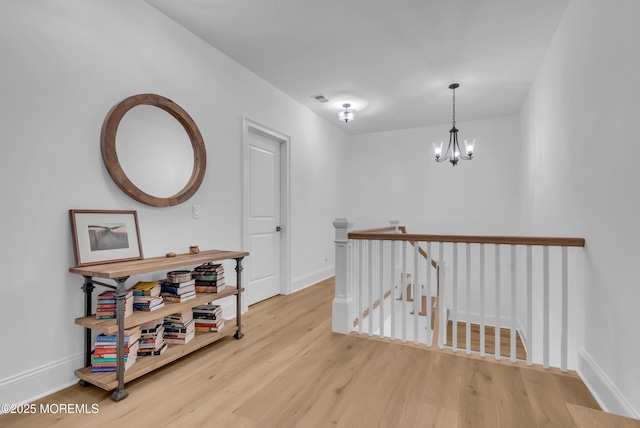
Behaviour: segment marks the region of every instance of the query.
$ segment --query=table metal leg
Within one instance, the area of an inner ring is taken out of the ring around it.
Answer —
[[[118,382],[117,388],[112,392],[111,397],[114,401],[119,401],[127,397],[128,395],[124,388],[124,323],[125,299],[127,294],[127,290],[125,286],[125,282],[129,277],[122,277],[120,278],[116,278],[117,287],[115,295],[116,299],[116,319],[118,327],[116,346],[117,361],[116,372],[116,378]]]
[[[85,295],[85,316],[89,316],[92,315],[92,293],[95,288],[91,276],[83,276],[84,278],[82,289]],[[92,330],[88,328],[85,328],[84,341],[84,367],[89,367],[91,364],[92,342]],[[79,380],[79,384],[86,386],[90,385],[89,383],[83,380]]]
[[[236,260],[236,282],[238,291],[236,298],[236,316],[237,330],[233,337],[237,339],[241,339],[244,335],[241,330],[242,295],[242,275],[241,273],[243,269],[242,264],[243,257],[234,259]]]

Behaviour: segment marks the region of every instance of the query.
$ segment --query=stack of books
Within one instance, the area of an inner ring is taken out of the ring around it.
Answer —
[[[145,356],[160,355],[168,348],[163,336],[164,332],[164,318],[159,318],[140,325],[141,333],[139,343],[139,347],[137,352],[138,356]]]
[[[224,327],[224,321],[222,318],[222,306],[211,303],[200,305],[192,308],[192,311],[195,324],[195,330],[198,332],[220,332]]]
[[[99,334],[96,339],[94,352],[92,356],[92,363],[91,372],[115,372],[117,367],[117,335],[111,335]],[[136,360],[139,347],[139,341],[141,334],[140,326],[138,326],[125,330],[124,335],[124,370],[128,369]]]
[[[165,301],[179,303],[196,298],[195,283],[193,279],[179,283],[171,282],[168,279],[161,282],[161,294],[160,294]]]
[[[107,319],[116,318],[116,299],[114,290],[110,290],[102,293],[98,296],[96,312],[96,319]],[[125,307],[124,316],[126,317],[133,313],[133,292],[129,290],[125,298]]]
[[[133,292],[134,296],[148,296],[155,297],[160,296],[161,291],[160,282],[158,281],[139,281],[130,288]]]
[[[222,264],[206,263],[195,268],[192,275],[195,280],[195,286],[196,292],[203,293],[216,293],[222,291],[225,287],[224,272],[224,268]]]
[[[135,295],[133,297],[133,309],[140,311],[152,311],[160,308],[164,306],[164,302],[161,296]]]
[[[169,344],[185,344],[192,340],[195,336],[195,325],[191,309],[187,309],[187,310],[164,317],[164,330],[163,337],[165,342]]]

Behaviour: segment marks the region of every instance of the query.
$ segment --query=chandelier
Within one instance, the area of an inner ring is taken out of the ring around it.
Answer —
[[[466,155],[462,154],[459,146],[457,133],[458,133],[455,122],[455,89],[461,86],[457,83],[453,83],[448,87],[453,90],[453,117],[452,128],[450,131],[449,143],[446,152],[442,153],[443,145],[443,141],[437,141],[433,142],[435,158],[437,162],[441,162],[449,160],[455,167],[460,159],[467,160],[471,160],[473,155],[475,139],[471,138],[464,140]]]
[[[355,115],[355,111],[349,107],[351,107],[351,103],[346,103],[344,104],[343,105],[344,111],[339,111],[338,116],[340,120],[346,122],[354,120]]]

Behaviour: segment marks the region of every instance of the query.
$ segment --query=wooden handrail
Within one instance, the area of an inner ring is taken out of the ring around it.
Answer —
[[[387,226],[389,227],[376,228],[370,229],[358,230],[357,233],[368,234],[374,234],[378,233],[391,232],[396,230],[396,228],[392,226]],[[404,228],[404,225],[399,228]],[[405,232],[402,233],[406,233],[406,230]]]
[[[358,231],[349,232],[348,239],[379,240],[425,242],[473,243],[486,244],[528,245],[545,246],[585,247],[585,238],[563,237],[539,237],[517,236],[482,236],[460,235],[438,235],[416,234],[408,234],[362,233]]]

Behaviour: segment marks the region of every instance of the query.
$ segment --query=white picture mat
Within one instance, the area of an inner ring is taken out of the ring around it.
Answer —
[[[131,213],[75,213],[75,227],[77,239],[77,248],[80,264],[114,260],[135,258],[141,256],[138,238],[138,232],[135,214]],[[96,224],[104,224],[123,223],[126,225],[129,248],[91,251],[89,235],[89,226]]]

